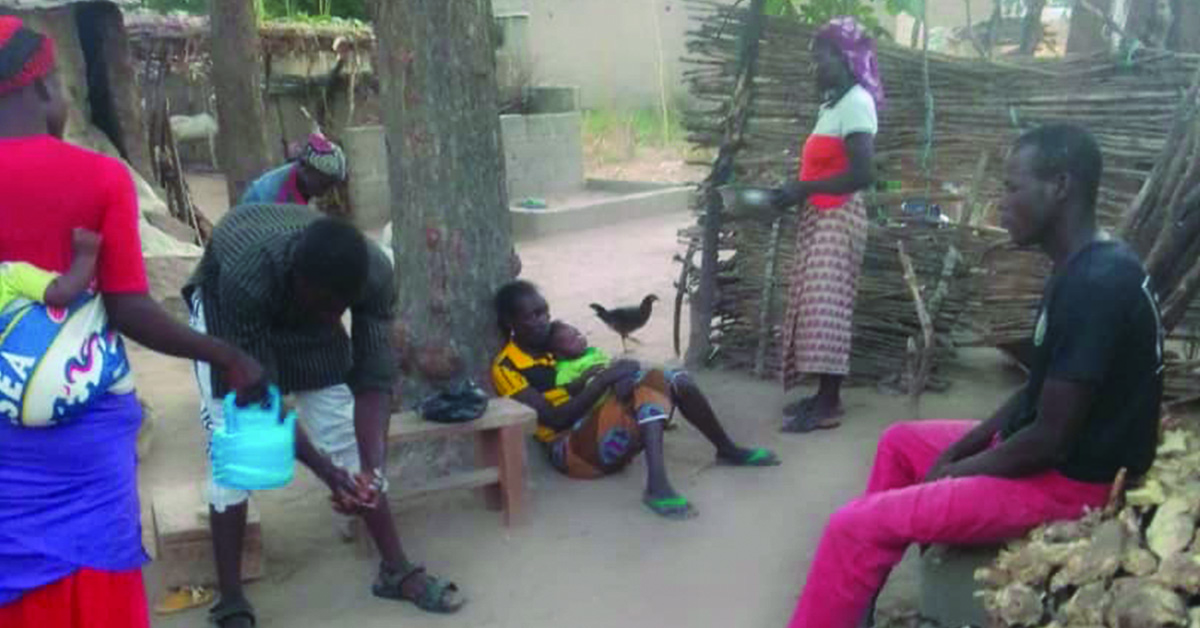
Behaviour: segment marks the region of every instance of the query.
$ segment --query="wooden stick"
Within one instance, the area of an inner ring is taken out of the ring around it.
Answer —
[[[711,353],[711,331],[716,297],[719,235],[721,228],[722,201],[715,188],[728,182],[733,174],[733,163],[735,156],[742,147],[753,96],[753,86],[760,38],[766,19],[763,13],[766,0],[752,0],[740,40],[739,61],[740,67],[729,113],[724,124],[724,137],[708,178],[701,186],[700,196],[704,210],[704,237],[702,247],[700,282],[692,307],[692,325],[686,363],[693,367],[703,365]]]
[[[773,223],[770,237],[762,289],[759,298],[758,343],[756,353],[754,373],[760,376],[764,375],[764,365],[768,348],[771,338],[771,329],[770,318],[772,306],[772,297],[775,291],[776,260],[779,248],[781,219],[777,218]]]
[[[985,150],[981,152],[972,181],[971,188],[966,201],[966,213],[959,222],[969,226],[976,226],[978,218],[978,206],[981,189],[985,182],[985,177],[987,173],[987,168],[990,161],[990,156],[989,151]]]
[[[914,303],[922,332],[921,342],[917,348],[917,358],[915,371],[910,385],[909,394],[913,401],[917,403],[922,392],[928,375],[928,358],[933,346],[933,323],[923,299],[911,258],[906,251],[904,243],[898,240],[897,244],[899,260],[903,268],[903,278],[908,287]]]
[[[685,254],[679,260],[682,264],[679,280],[676,285],[677,290],[674,304],[673,331],[674,350],[677,358],[681,356],[681,312],[684,299],[688,291],[690,275],[694,267],[693,260],[696,249],[696,241],[690,241]]]
[[[1103,513],[1103,517],[1112,517],[1123,507],[1127,477],[1127,467],[1120,468],[1114,481],[1111,486],[1109,495]]]

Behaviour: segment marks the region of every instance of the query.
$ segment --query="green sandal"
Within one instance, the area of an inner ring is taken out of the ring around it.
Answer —
[[[652,498],[646,495],[642,501],[651,511],[658,515],[668,519],[680,521],[695,518],[699,513],[690,503],[686,497],[680,496],[661,498]]]
[[[374,595],[380,598],[411,602],[422,610],[433,613],[450,614],[460,610],[466,601],[459,597],[459,590],[456,585],[433,576],[429,576],[423,566],[417,565],[406,570],[390,570],[381,565],[378,579],[372,589]],[[411,578],[417,576],[425,576],[425,585],[420,594],[413,597],[404,594],[403,584]]]
[[[746,456],[739,459],[724,457],[718,454],[717,460],[719,464],[742,467],[772,467],[781,465],[781,461],[775,453],[765,448],[757,448],[750,450],[745,450]]]

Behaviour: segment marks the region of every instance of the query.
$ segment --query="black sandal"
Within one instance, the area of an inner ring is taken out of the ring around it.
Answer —
[[[219,628],[232,628],[234,620],[243,619],[253,628],[256,624],[256,617],[252,606],[244,598],[232,602],[220,601],[209,610],[209,623]]]
[[[786,417],[794,417],[798,415],[802,412],[812,407],[817,402],[817,395],[813,395],[808,397],[803,397],[792,403],[785,405],[783,409],[783,415]]]
[[[406,570],[390,570],[384,566],[381,566],[378,578],[372,589],[374,595],[380,598],[411,602],[422,610],[433,613],[448,614],[457,612],[466,603],[465,599],[458,599],[459,589],[455,584],[427,574],[425,567],[417,564]],[[405,596],[403,586],[411,577],[425,576],[425,585],[420,594],[414,597]]]
[[[842,423],[838,419],[845,414],[844,409],[839,406],[831,415],[822,417],[817,414],[814,403],[805,407],[798,413],[784,423],[781,431],[787,433],[806,433],[818,430],[836,429]]]

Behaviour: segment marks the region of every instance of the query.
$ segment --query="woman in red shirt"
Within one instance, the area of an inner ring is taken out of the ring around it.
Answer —
[[[137,489],[135,443],[142,416],[130,378],[122,376],[120,384],[88,379],[70,398],[54,400],[72,406],[78,413],[37,429],[23,424],[28,409],[0,415],[0,626],[6,628],[149,628],[141,568],[146,559],[142,549]],[[99,335],[90,335],[80,363],[67,363],[69,375],[85,377],[105,363],[129,375],[120,336],[127,336],[152,350],[220,365],[240,395],[253,397],[263,383],[263,367],[238,349],[179,324],[149,297],[140,239],[138,207],[133,182],[123,162],[62,142],[67,110],[55,74],[54,41],[27,28],[17,18],[0,16],[0,209],[0,262],[27,262],[50,271],[65,272],[72,262],[72,231],[82,228],[100,235],[93,300],[101,299],[107,319]],[[38,373],[52,369],[52,351],[37,352],[38,337],[20,322],[36,317],[13,315],[6,323],[1,340],[25,342],[26,352],[0,359],[0,395],[13,409],[12,395],[45,403],[45,391],[29,385]],[[25,366],[39,360],[37,370]]]
[[[840,396],[841,383],[849,371],[853,307],[867,239],[868,221],[860,192],[873,183],[872,161],[878,125],[876,111],[883,103],[883,91],[878,72],[874,39],[851,17],[839,17],[820,28],[813,39],[817,85],[824,98],[815,128],[804,144],[798,178],[775,191],[777,206],[800,206],[802,213],[796,244],[796,260],[791,275],[788,309],[784,320],[782,356],[782,379],[786,390],[794,387],[805,373],[820,376],[818,393],[785,407],[785,432],[802,432],[836,427],[843,412]]]

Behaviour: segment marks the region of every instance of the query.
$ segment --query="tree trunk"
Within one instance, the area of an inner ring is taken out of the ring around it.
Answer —
[[[990,58],[993,56],[998,36],[999,31],[1001,27],[1003,16],[1001,0],[993,0],[993,11],[988,23],[986,33],[986,40],[984,44],[986,52],[985,57]]]
[[[1027,0],[1027,10],[1022,27],[1020,49],[1020,54],[1028,56],[1034,55],[1041,41],[1044,29],[1042,22],[1042,16],[1047,0]]]
[[[1071,15],[1066,50],[1068,54],[1090,54],[1110,50],[1112,46],[1110,37],[1105,31],[1106,24],[1104,19],[1076,3]],[[1090,0],[1090,4],[1106,14],[1111,15],[1112,7],[1112,0]]]
[[[1200,3],[1193,0],[1175,0],[1174,7],[1174,17],[1168,44],[1169,49],[1179,52],[1192,53],[1200,53]]]
[[[247,186],[271,166],[265,140],[265,118],[262,101],[260,52],[258,26],[254,3],[243,0],[211,0],[211,41],[221,43],[212,46],[212,80],[217,102],[217,114],[219,129],[217,144],[220,166],[226,177],[230,203],[235,204]]]
[[[493,20],[490,2],[482,0],[379,0],[374,7],[391,188],[397,280],[401,296],[396,335],[405,369],[404,388],[406,396],[425,392],[442,381],[465,373],[481,384],[490,383],[489,365],[501,343],[491,300],[499,287],[513,277],[511,228],[499,115]]]
[[[761,40],[766,20],[764,13],[765,0],[752,0],[746,11],[747,20],[739,39],[738,70],[734,91],[724,123],[725,132],[709,175],[701,185],[698,194],[700,207],[704,212],[700,220],[703,230],[699,281],[690,312],[691,326],[685,362],[691,367],[702,367],[710,357],[712,323],[718,295],[717,280],[719,261],[719,239],[721,228],[723,203],[717,189],[731,180],[734,175],[734,159],[744,142],[744,136],[753,101],[754,83]]]
[[[1164,0],[1128,0],[1128,11],[1125,26],[1126,33],[1131,37],[1137,38],[1143,46],[1150,48],[1163,48],[1167,46],[1173,20],[1174,7],[1171,2]]]

